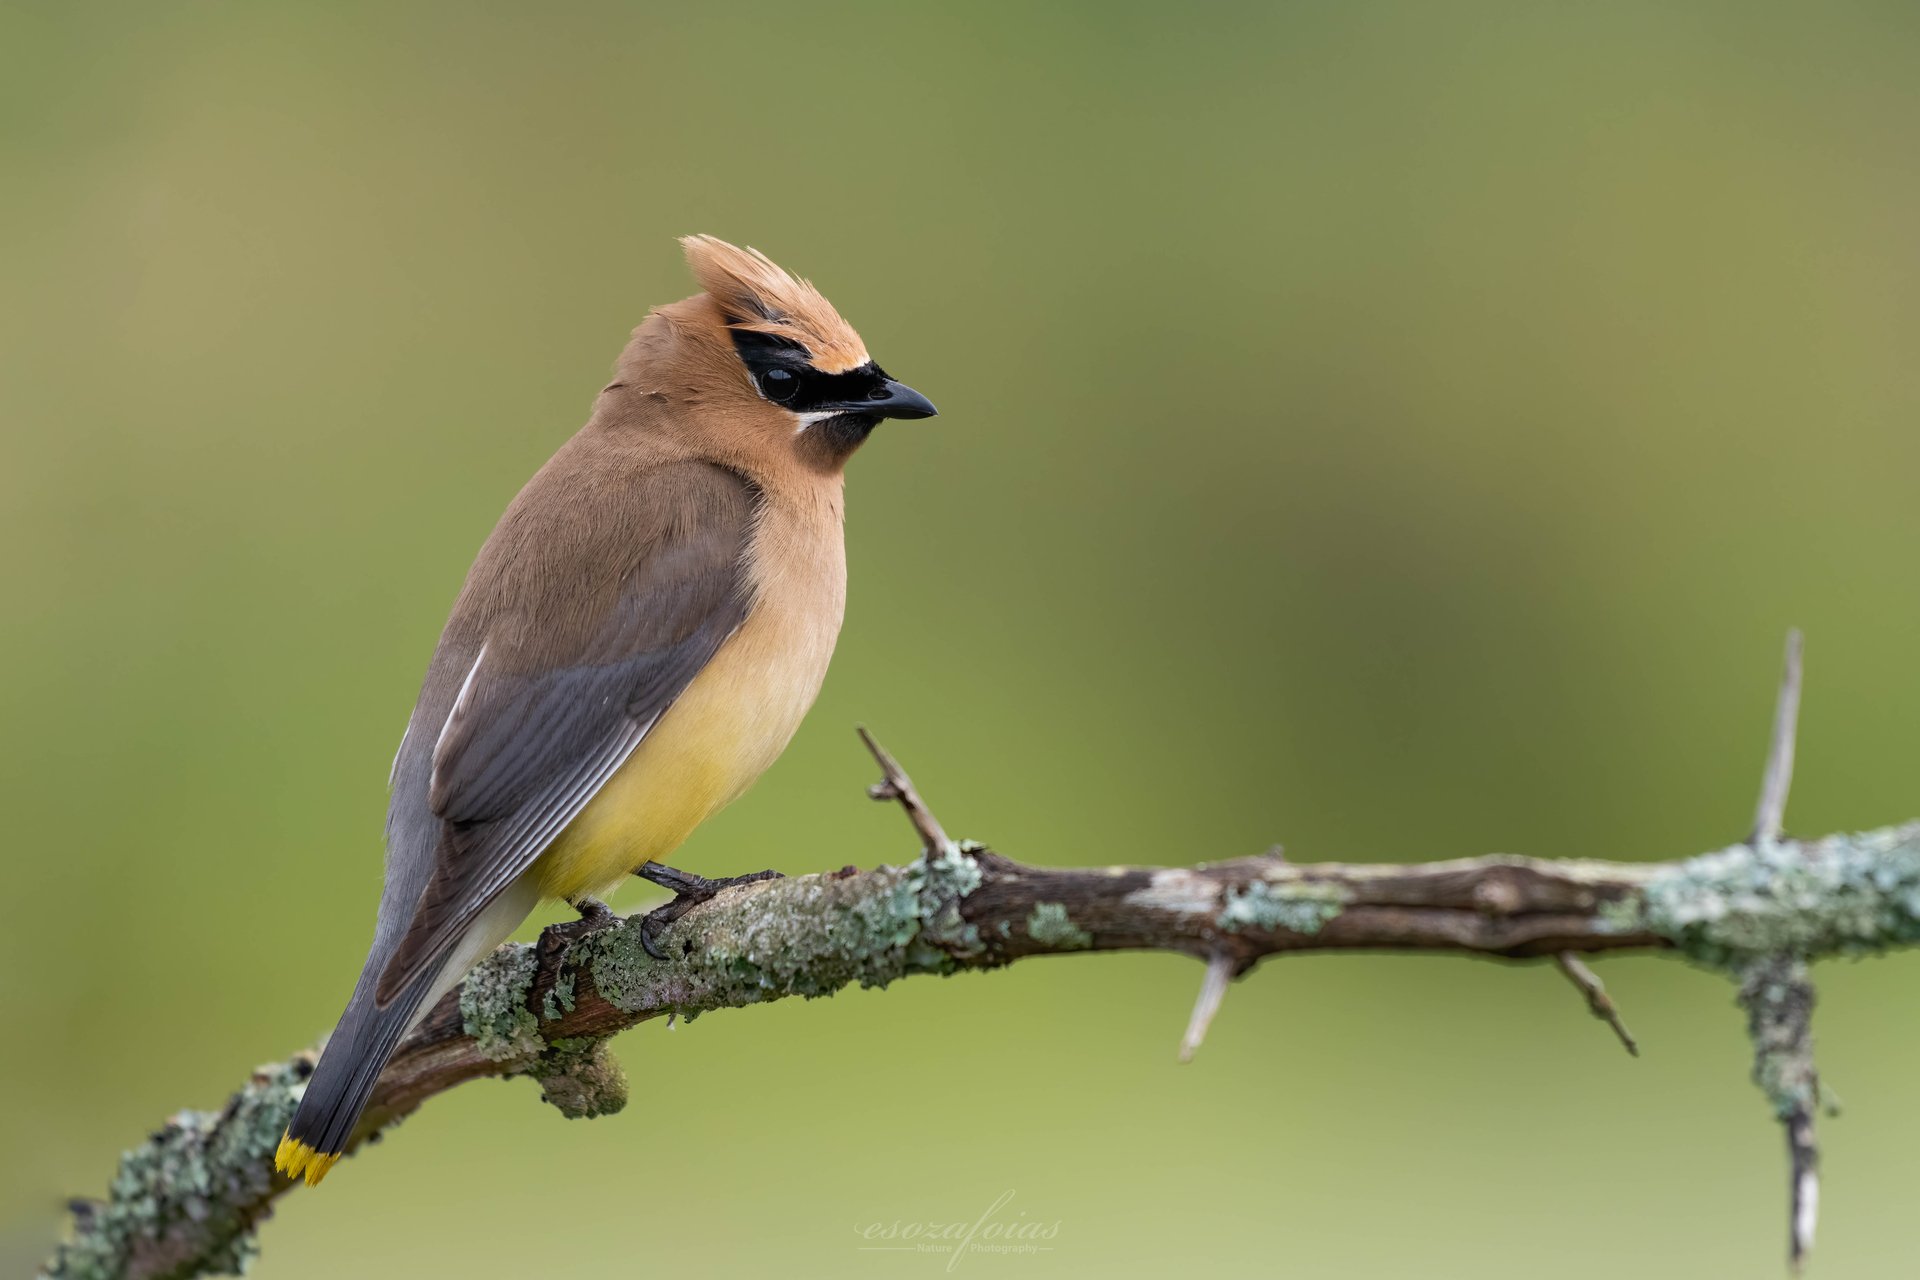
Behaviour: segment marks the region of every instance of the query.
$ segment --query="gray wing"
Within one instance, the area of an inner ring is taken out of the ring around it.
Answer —
[[[484,907],[531,865],[619,767],[746,616],[749,595],[743,564],[757,494],[744,478],[709,464],[684,463],[649,471],[617,495],[561,492],[522,495],[483,551],[441,644],[443,652],[474,653],[433,750],[425,802],[438,826],[433,870],[377,986],[376,1001],[384,1006],[441,959]]]

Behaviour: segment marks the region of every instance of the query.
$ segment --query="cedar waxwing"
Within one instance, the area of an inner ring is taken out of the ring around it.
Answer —
[[[378,1078],[404,1034],[547,897],[589,909],[627,876],[666,859],[701,822],[740,795],[785,748],[820,689],[842,621],[845,589],[843,466],[883,418],[930,418],[934,405],[884,373],[825,297],[757,252],[696,235],[681,241],[702,294],[654,310],[634,332],[586,423],[520,491],[479,553],[446,624],[391,770],[385,879],[370,956],[275,1156],[278,1170],[316,1184],[342,1153]],[[651,867],[685,899],[723,883]]]

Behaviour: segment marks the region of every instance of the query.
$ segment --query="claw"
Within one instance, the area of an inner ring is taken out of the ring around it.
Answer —
[[[650,861],[634,872],[636,876],[670,890],[675,894],[673,900],[641,918],[639,933],[643,949],[656,960],[665,961],[668,957],[658,944],[658,935],[696,906],[710,900],[723,890],[736,885],[782,878],[782,873],[771,869],[736,877],[708,878]]]
[[[618,924],[620,918],[606,904],[592,897],[582,897],[573,903],[580,916],[577,920],[558,923],[549,926],[542,932],[541,945],[543,950],[560,950],[572,946],[587,936]]]

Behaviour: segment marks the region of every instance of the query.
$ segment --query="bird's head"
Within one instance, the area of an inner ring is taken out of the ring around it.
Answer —
[[[786,452],[813,468],[838,469],[884,418],[919,419],[935,416],[935,406],[920,393],[890,377],[870,357],[861,338],[812,284],[790,274],[759,252],[695,234],[681,240],[690,268],[705,293],[659,309],[638,331],[620,370],[622,382],[677,404],[731,438],[730,443],[751,453]]]

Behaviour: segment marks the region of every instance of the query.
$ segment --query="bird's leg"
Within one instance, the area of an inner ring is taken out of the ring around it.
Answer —
[[[771,869],[734,877],[708,878],[649,861],[635,871],[634,875],[672,891],[675,895],[673,900],[643,917],[640,926],[640,938],[644,949],[657,961],[667,958],[657,945],[657,935],[693,907],[709,900],[725,889],[736,885],[782,878],[782,873]]]
[[[606,904],[595,898],[584,895],[570,902],[579,913],[579,919],[549,925],[542,933],[541,940],[542,946],[563,949],[571,946],[588,936],[617,924],[620,918]]]

